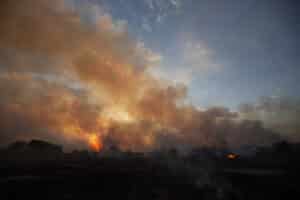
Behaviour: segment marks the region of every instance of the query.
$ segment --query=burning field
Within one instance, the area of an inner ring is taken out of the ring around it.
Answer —
[[[97,5],[103,1],[61,0],[2,0],[0,7],[0,186],[5,192],[0,195],[0,199],[20,199],[24,198],[43,199],[182,199],[280,199],[296,192],[297,179],[299,175],[299,137],[296,133],[299,129],[299,102],[274,102],[275,97],[256,105],[246,104],[233,111],[225,106],[204,106],[194,105],[190,93],[192,87],[195,91],[195,85],[175,81],[171,72],[168,81],[154,72],[160,67],[164,57],[134,34],[134,28],[126,21],[113,17],[110,7]],[[179,15],[182,1],[176,0],[165,1],[149,0],[145,1],[133,1],[139,9],[140,2],[144,2],[151,11],[156,10],[158,14],[141,17],[143,31],[147,31],[146,35],[154,34],[147,20],[153,19],[158,27],[169,16]],[[202,43],[195,46],[190,40],[183,49],[174,54],[172,62],[164,62],[170,65],[176,63],[176,56],[191,61],[209,65],[209,61],[212,53],[203,47]],[[181,71],[174,67],[175,74],[184,75],[185,67]],[[226,106],[239,99],[239,92]],[[97,4],[96,14],[88,11],[94,10],[93,4]],[[122,16],[125,7],[117,13]],[[207,79],[220,80],[207,75]],[[223,96],[222,88],[217,96]],[[225,74],[235,75],[234,71]],[[171,8],[176,11],[170,13]],[[118,2],[123,5],[125,1]]]
[[[280,200],[299,196],[298,184],[300,160],[298,156],[300,144],[279,143],[270,148],[258,151],[252,155],[239,155],[232,153],[221,152],[211,149],[196,149],[186,154],[174,151],[166,151],[142,153],[126,152],[113,148],[98,153],[85,151],[74,151],[70,153],[63,153],[61,146],[43,141],[35,140],[28,143],[24,142],[17,142],[4,149],[0,149],[0,186],[3,190],[1,194],[1,199],[83,199],[90,198],[127,199],[192,199],[215,200],[228,200],[235,199],[239,200],[264,199]],[[96,145],[90,147],[96,151],[100,148]]]

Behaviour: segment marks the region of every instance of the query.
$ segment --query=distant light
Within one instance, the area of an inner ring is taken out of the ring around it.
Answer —
[[[236,154],[230,153],[229,155],[228,153],[226,157],[231,160],[237,159],[238,157],[238,155]]]

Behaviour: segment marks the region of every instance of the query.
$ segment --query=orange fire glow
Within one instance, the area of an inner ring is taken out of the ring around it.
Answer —
[[[238,155],[231,153],[227,155],[227,157],[228,159],[233,160],[237,158],[238,156]]]
[[[96,152],[100,152],[103,146],[102,142],[99,137],[100,136],[98,136],[94,134],[93,134],[89,136],[88,140],[89,146],[91,149],[92,150]]]

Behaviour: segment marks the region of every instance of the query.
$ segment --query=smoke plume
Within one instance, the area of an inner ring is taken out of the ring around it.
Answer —
[[[299,99],[288,97],[275,96],[271,97],[262,97],[254,103],[244,104],[240,106],[240,111],[242,118],[252,120],[259,120],[264,121],[264,125],[268,128],[278,132],[283,139],[290,141],[299,142],[300,140],[299,134],[300,128],[300,103]]]
[[[0,114],[0,140],[3,145],[18,139],[40,138],[62,143],[69,148],[83,148],[89,146],[96,150],[111,144],[116,145],[125,150],[143,151],[158,148],[185,146],[193,147],[198,146],[207,146],[218,147],[229,146],[233,147],[250,144],[267,144],[277,139],[276,134],[264,128],[260,122],[247,120],[243,121],[238,120],[238,114],[223,108],[213,108],[203,111],[185,103],[187,88],[182,85],[172,85],[151,76],[148,72],[148,68],[158,61],[159,56],[136,41],[128,34],[126,25],[113,20],[106,12],[98,15],[95,23],[86,23],[77,12],[61,0],[2,0],[0,10]]]

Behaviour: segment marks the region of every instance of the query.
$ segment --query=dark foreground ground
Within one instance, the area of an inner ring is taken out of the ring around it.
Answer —
[[[12,166],[2,169],[0,184],[2,192],[2,199],[89,199],[183,199],[203,198],[203,192],[196,187],[184,176],[173,174],[163,167],[146,165],[143,161],[120,161],[104,159],[96,162],[87,161],[67,163],[46,163],[23,166]]]
[[[193,199],[206,200],[223,199],[252,200],[269,199],[273,200],[282,199],[300,199],[299,158],[282,160],[277,156],[271,157],[259,156],[249,159],[238,158],[233,160],[225,158],[214,159],[210,158],[180,157],[172,154],[160,156],[128,155],[109,156],[105,157],[88,154],[72,156],[66,155],[55,157],[40,156],[33,159],[27,159],[26,154],[18,152],[18,160],[6,152],[1,152],[0,157],[0,200],[13,199],[99,199],[145,200],[150,199],[174,200],[179,199],[189,200]]]
[[[173,169],[165,165],[154,163],[144,159],[132,159],[124,160],[107,158],[98,160],[86,160],[55,162],[54,161],[22,163],[1,163],[0,183],[1,193],[1,199],[114,199],[213,199],[298,199],[299,195],[299,180],[296,174],[280,170],[242,169],[231,169],[212,171],[205,169],[200,170],[187,168],[181,169]]]

